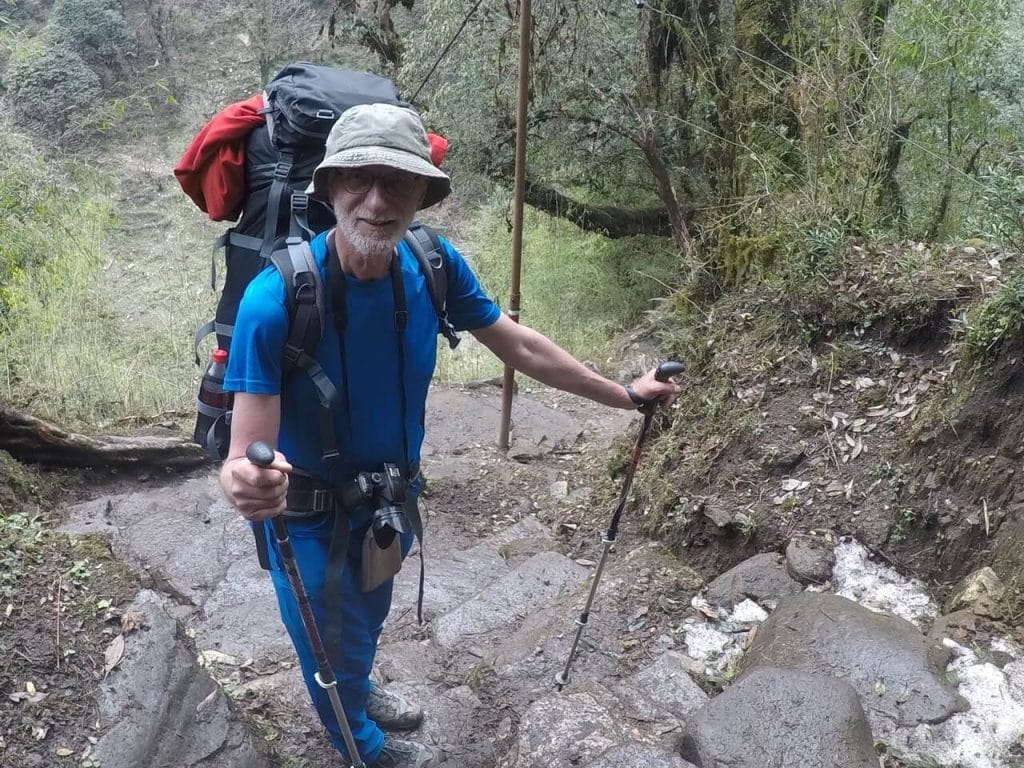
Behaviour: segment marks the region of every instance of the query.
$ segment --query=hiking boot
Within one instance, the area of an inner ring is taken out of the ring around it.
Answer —
[[[391,692],[373,682],[367,703],[367,714],[381,728],[385,730],[412,730],[418,727],[422,721],[424,714],[422,708]]]
[[[436,768],[441,765],[443,754],[441,750],[433,747],[405,740],[388,738],[386,736],[383,750],[370,768]]]

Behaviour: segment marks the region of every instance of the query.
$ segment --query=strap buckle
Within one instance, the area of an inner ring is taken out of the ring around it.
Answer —
[[[334,508],[333,499],[333,494],[331,489],[314,489],[312,496],[312,510],[316,513],[321,513],[330,511]]]
[[[291,207],[294,212],[303,212],[308,209],[310,196],[304,192],[293,192],[291,198]]]
[[[275,166],[273,175],[275,180],[283,181],[286,180],[291,169],[292,164],[288,162],[278,162]]]

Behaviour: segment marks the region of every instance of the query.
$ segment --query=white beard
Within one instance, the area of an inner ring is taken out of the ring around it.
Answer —
[[[351,246],[356,253],[368,260],[373,260],[389,256],[403,235],[406,228],[401,226],[401,222],[396,222],[392,225],[395,232],[382,233],[378,236],[362,234],[357,227],[357,218],[354,212],[347,212],[340,210],[340,206],[335,206],[335,216],[338,229],[342,239]]]

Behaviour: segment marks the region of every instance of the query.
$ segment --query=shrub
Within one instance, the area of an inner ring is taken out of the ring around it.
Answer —
[[[101,96],[101,84],[99,78],[73,50],[43,37],[20,41],[13,51],[4,79],[4,84],[9,94],[13,117],[16,123],[42,135],[57,139],[80,125],[94,109]]]
[[[117,0],[57,0],[52,11],[50,22],[55,39],[63,43],[90,63],[118,70],[126,58],[134,54],[135,50],[134,36],[121,11]]]

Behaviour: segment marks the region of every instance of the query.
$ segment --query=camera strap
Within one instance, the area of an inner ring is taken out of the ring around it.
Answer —
[[[397,347],[398,385],[402,442],[402,453],[399,464],[403,479],[410,485],[414,479],[410,476],[409,455],[409,441],[407,423],[408,407],[405,378],[405,353],[404,334],[408,321],[408,312],[399,254],[396,248],[393,254],[389,271],[393,293],[395,334]],[[352,423],[348,365],[345,341],[347,322],[347,303],[346,282],[333,234],[327,236],[328,252],[327,266],[332,312],[339,341],[343,397],[350,445],[354,439]],[[411,528],[419,544],[420,573],[417,601],[417,620],[422,625],[422,607],[425,579],[425,571],[422,516],[419,511],[416,494],[408,494],[404,510]],[[345,515],[336,515],[328,557],[329,565],[338,566],[335,571],[344,566],[349,540],[349,524]]]

